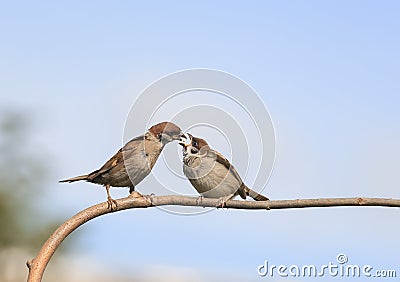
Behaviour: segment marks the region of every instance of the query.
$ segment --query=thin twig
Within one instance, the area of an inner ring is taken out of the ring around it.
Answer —
[[[123,210],[135,208],[143,208],[168,205],[189,206],[199,207],[199,202],[197,197],[174,196],[146,196],[141,198],[128,197],[116,200],[118,206],[111,211],[107,207],[107,203],[98,204],[83,210],[66,221],[49,237],[40,250],[37,257],[27,262],[27,265],[29,269],[28,282],[40,282],[46,267],[52,256],[63,240],[78,227],[91,220],[102,215]],[[226,202],[226,208],[243,209],[281,209],[342,206],[371,206],[394,207],[400,207],[400,199],[364,198],[359,197],[357,198],[333,198],[311,199],[283,200],[279,200],[260,202],[251,201],[231,200]],[[217,207],[220,203],[219,199],[202,198],[200,206],[205,207]]]

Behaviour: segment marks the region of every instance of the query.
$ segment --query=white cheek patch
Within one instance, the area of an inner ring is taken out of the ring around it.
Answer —
[[[184,146],[182,147],[182,151],[185,157],[188,153],[188,150],[187,152],[188,147]]]
[[[184,153],[188,156],[193,156],[197,155],[197,153],[195,154],[192,153],[192,148],[195,148],[191,146],[186,146],[188,147],[184,147]]]

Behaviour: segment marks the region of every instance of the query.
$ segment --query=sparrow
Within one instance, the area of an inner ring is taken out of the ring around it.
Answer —
[[[88,174],[58,181],[61,182],[72,182],[84,180],[91,183],[100,184],[106,187],[108,207],[112,209],[113,202],[117,208],[117,202],[110,197],[110,186],[115,187],[129,187],[131,195],[135,190],[135,186],[141,182],[150,173],[165,145],[175,140],[179,140],[182,133],[180,128],[172,122],[162,122],[153,126],[143,135],[134,138],[128,142],[113,156],[99,169]]]
[[[199,138],[185,132],[180,139],[179,144],[183,146],[183,172],[193,186],[202,197],[211,198],[219,198],[221,201],[221,207],[225,206],[226,201],[238,195],[245,200],[247,195],[257,201],[267,201],[269,199],[246,186],[236,170],[222,154],[210,148],[207,142],[203,139]]]

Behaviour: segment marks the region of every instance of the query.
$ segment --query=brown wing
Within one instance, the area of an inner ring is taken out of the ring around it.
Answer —
[[[246,199],[246,195],[244,187],[246,187],[245,186],[239,174],[234,167],[223,155],[218,152],[213,150],[215,153],[217,158],[217,162],[218,162],[224,165],[233,175],[238,181],[240,184],[240,186],[238,190],[238,194],[242,197],[240,198]]]
[[[118,152],[113,156],[99,169],[89,174],[88,179],[92,180],[101,175],[110,171],[111,169],[124,162],[124,154],[126,158],[136,150],[138,146],[136,144],[137,142],[141,142],[145,138],[144,135],[142,135],[134,138],[124,145],[124,147],[118,150]]]
[[[233,165],[231,165],[229,161],[221,154],[218,152],[213,150],[216,155],[217,159],[217,163],[218,162],[224,165],[227,169],[231,171],[231,172],[234,176],[239,182],[239,183],[243,183],[243,182],[240,176],[236,170]]]

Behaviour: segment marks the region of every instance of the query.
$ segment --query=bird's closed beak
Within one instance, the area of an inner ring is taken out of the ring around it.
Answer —
[[[179,132],[181,133],[172,136],[173,141],[174,140],[178,140],[179,141],[180,140],[182,135],[183,135],[183,132]]]
[[[184,147],[188,147],[191,143],[191,140],[190,136],[186,133],[185,133],[181,135],[179,140],[178,143]]]

